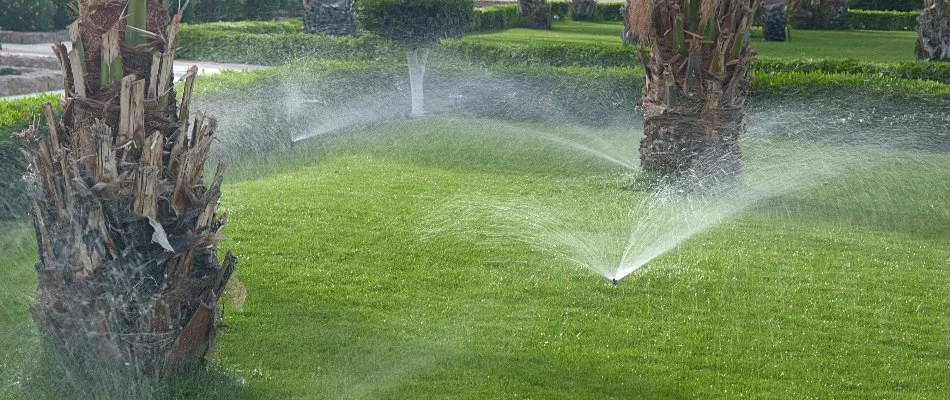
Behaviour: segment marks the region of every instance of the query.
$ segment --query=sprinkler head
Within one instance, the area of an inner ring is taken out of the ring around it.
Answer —
[[[616,278],[612,278],[612,283],[615,287],[618,283],[618,280]]]

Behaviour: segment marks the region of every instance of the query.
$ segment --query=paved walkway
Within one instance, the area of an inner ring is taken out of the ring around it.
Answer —
[[[255,65],[222,63],[182,60],[176,60],[174,66],[174,75],[177,80],[186,74],[188,69],[192,66],[197,66],[200,75],[211,75],[220,73],[227,70],[242,72],[269,68],[264,66]],[[0,54],[7,55],[5,54],[32,57],[48,57],[55,58],[52,48],[52,44],[10,44],[4,43]],[[31,96],[36,93],[32,94],[4,97],[0,97],[0,100],[8,100]],[[47,93],[61,94],[64,92],[60,90]],[[67,43],[65,43],[68,50],[71,46]]]

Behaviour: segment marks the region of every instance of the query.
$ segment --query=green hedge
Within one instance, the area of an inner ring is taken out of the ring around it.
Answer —
[[[913,31],[917,29],[918,24],[917,19],[920,15],[920,11],[884,11],[870,10],[848,9],[848,27],[852,29],[871,30],[898,31]]]
[[[217,22],[197,24],[183,24],[182,29],[189,32],[200,31],[209,31],[235,33],[256,34],[276,34],[299,33],[303,33],[303,26],[301,21],[296,19],[291,19],[287,21],[248,21],[226,22]]]
[[[541,44],[529,46],[500,45],[475,41],[455,40],[442,42],[442,47],[466,60],[483,64],[534,65],[546,65],[560,67],[593,66],[606,67],[624,67],[639,66],[631,48],[616,46],[600,46],[573,44]],[[773,59],[757,59],[753,61],[753,71],[771,73],[796,71],[879,75],[901,79],[928,80],[950,85],[950,63],[931,63],[911,61],[895,63],[875,63],[851,60]]]
[[[513,28],[523,26],[523,21],[517,15],[517,6],[513,4],[502,4],[483,7],[475,9],[472,24],[467,31],[486,31]],[[623,17],[620,10],[625,4],[621,2],[605,2],[597,4],[593,21],[622,21]],[[571,17],[570,12],[570,4],[562,1],[550,2],[553,16],[556,20],[563,20]]]
[[[295,33],[257,34],[218,29],[221,25],[207,30],[201,25],[184,25],[179,36],[179,47],[178,56],[182,59],[267,65],[280,65],[297,58],[315,58],[345,60],[356,59],[372,59],[382,57],[392,57],[402,53],[393,43],[371,35],[356,37],[337,37],[305,34],[301,32]]]
[[[849,8],[868,10],[880,10],[903,11],[911,11],[923,9],[923,0],[849,0]]]

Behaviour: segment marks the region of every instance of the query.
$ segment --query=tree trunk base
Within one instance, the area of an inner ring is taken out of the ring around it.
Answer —
[[[323,34],[337,36],[357,35],[357,26],[353,16],[352,8],[353,4],[352,0],[310,0],[305,2],[304,32],[312,34]]]
[[[553,22],[553,17],[550,4],[543,0],[519,0],[517,7],[517,16],[523,18],[527,27],[534,29],[551,29]]]
[[[915,49],[916,57],[921,60],[950,62],[950,0],[927,0],[923,11],[919,17],[918,38]]]
[[[763,27],[763,36],[765,41],[775,41],[784,42],[786,39],[786,14],[784,2],[780,7],[768,8],[763,7],[762,11]]]

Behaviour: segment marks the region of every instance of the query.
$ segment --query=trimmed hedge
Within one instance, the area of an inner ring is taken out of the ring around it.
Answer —
[[[852,29],[869,30],[898,31],[913,31],[917,29],[918,24],[917,19],[920,15],[920,11],[884,11],[870,10],[848,9],[848,27]]]
[[[500,4],[475,9],[471,26],[468,28],[468,32],[497,30],[520,27],[524,26],[522,19],[517,16],[517,6],[513,4]],[[624,6],[624,2],[601,2],[597,4],[594,16],[591,20],[596,21],[623,21],[623,16],[620,9]],[[555,1],[550,3],[553,16],[556,21],[571,18],[570,4],[562,1]]]
[[[849,0],[849,8],[868,10],[880,10],[903,11],[911,11],[923,9],[923,0]]]
[[[0,0],[0,29],[15,31],[24,31],[38,32],[55,31],[58,27],[53,23],[59,11],[55,0]]]
[[[381,57],[395,57],[403,52],[392,42],[370,35],[355,37],[335,37],[323,35],[313,35],[301,33],[255,34],[216,29],[206,29],[199,25],[186,25],[180,31],[178,56],[182,59],[266,65],[280,65],[294,59],[305,58],[316,58],[342,60],[365,59],[375,59]]]
[[[639,67],[632,49],[618,46],[601,46],[564,44],[523,46],[498,45],[486,43],[460,40],[462,41],[442,41],[442,47],[469,61],[485,64],[501,64],[526,66],[537,65],[546,65],[560,67],[595,66],[604,67]],[[789,72],[815,72],[877,75],[901,79],[928,80],[950,85],[950,64],[909,61],[896,63],[874,63],[854,60],[770,59],[755,59],[752,65],[753,71],[770,73]]]

